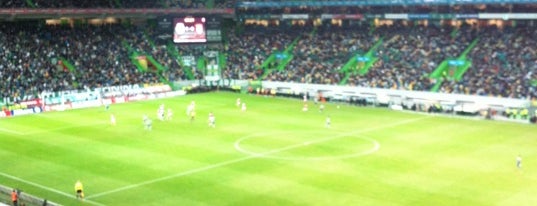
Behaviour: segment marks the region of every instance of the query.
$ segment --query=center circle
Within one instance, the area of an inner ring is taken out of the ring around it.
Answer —
[[[360,134],[358,132],[336,133],[332,130],[327,133],[317,131],[315,132],[304,132],[300,133],[294,132],[285,132],[259,133],[246,136],[237,140],[234,145],[235,149],[241,153],[263,158],[283,160],[298,160],[305,161],[330,160],[350,158],[368,155],[377,151],[380,149],[380,144],[375,140]]]

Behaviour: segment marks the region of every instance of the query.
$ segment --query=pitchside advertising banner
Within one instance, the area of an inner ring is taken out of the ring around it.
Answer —
[[[3,103],[1,106],[2,111],[0,113],[0,117],[6,117],[25,114],[41,113],[43,111],[42,108],[43,104],[42,99],[38,98],[26,98],[25,100],[13,102],[9,101]]]
[[[6,106],[13,105],[17,103],[29,101],[34,99],[38,97],[35,95],[24,95],[22,96],[12,97],[8,97],[0,98],[0,107]]]
[[[321,14],[321,19],[355,19],[363,19],[364,17],[364,15],[360,14]]]
[[[162,84],[152,85],[145,84],[143,85],[134,84],[136,85],[129,85],[102,87],[91,90],[76,91],[78,90],[54,92],[43,92],[39,98],[30,99],[10,104],[2,105],[2,109],[0,113],[0,117],[6,117],[30,114],[39,113],[46,111],[63,111],[67,109],[72,109],[92,107],[97,107],[106,104],[113,104],[133,101],[155,99],[168,97],[181,96],[187,93],[183,91],[172,91],[171,86]]]
[[[115,104],[135,101],[155,99],[169,97],[179,96],[187,94],[183,91],[172,91],[171,86],[162,84],[154,85],[145,84],[143,85],[134,84],[136,85],[131,85],[113,86],[97,88],[91,91],[82,91],[75,94],[64,94],[53,97],[62,101],[54,101],[55,104],[45,104],[44,109],[47,111],[62,111],[68,109],[74,109],[92,107],[96,107],[109,104]],[[87,97],[70,100],[69,97]]]

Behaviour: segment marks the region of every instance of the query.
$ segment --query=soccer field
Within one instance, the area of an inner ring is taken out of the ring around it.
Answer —
[[[65,205],[301,205],[446,205],[535,205],[537,201],[537,127],[533,125],[481,120],[475,120],[388,110],[384,108],[359,107],[344,105],[328,104],[323,112],[319,112],[318,106],[310,102],[309,112],[302,112],[302,100],[257,96],[223,92],[215,92],[157,100],[114,105],[107,111],[102,107],[0,119],[0,184],[20,189],[24,192]],[[156,112],[161,103],[175,112],[172,121],[157,121]],[[75,180],[81,180],[84,186],[86,198],[83,203],[75,199],[74,189]],[[186,114],[186,108],[191,101],[195,101],[197,116],[192,123]],[[153,120],[153,131],[145,130],[141,120],[145,113]],[[234,104],[237,97],[247,104],[248,110],[244,113]],[[208,127],[208,112],[213,112],[216,117],[216,128]],[[519,169],[514,165],[517,154],[523,157],[523,168]],[[110,125],[110,114],[115,114],[117,125]],[[325,127],[325,118],[331,117],[331,127]]]

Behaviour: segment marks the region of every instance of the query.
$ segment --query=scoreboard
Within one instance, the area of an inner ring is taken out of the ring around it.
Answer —
[[[206,17],[184,17],[180,18],[174,18],[174,24],[173,41],[176,43],[203,43],[207,42],[205,23],[206,23]]]

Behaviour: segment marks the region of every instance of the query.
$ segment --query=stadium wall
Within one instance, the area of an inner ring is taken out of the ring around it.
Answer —
[[[397,90],[376,88],[315,84],[292,83],[286,82],[264,81],[255,81],[228,79],[221,79],[220,84],[231,88],[240,87],[244,91],[248,90],[252,87],[254,88],[261,87],[268,91],[275,89],[277,94],[285,96],[309,94],[310,97],[322,93],[323,97],[335,101],[343,101],[348,102],[351,98],[358,99],[365,99],[376,104],[383,104],[388,105],[392,108],[401,108],[401,106],[412,104],[439,104],[446,108],[451,108],[454,112],[475,113],[489,109],[499,111],[503,111],[509,108],[523,109],[527,109],[531,108],[531,100],[470,95],[439,93],[435,92],[417,91]],[[198,81],[183,81],[181,85],[188,85],[196,87],[203,85]]]
[[[490,109],[503,110],[507,108],[530,108],[530,100],[492,97],[468,95],[413,91],[398,90],[374,88],[370,88],[347,86],[326,85],[314,84],[305,84],[281,82],[263,81],[262,88],[276,89],[277,93],[282,94],[293,94],[302,93],[312,95],[320,93],[325,97],[333,100],[348,101],[352,98],[356,98],[369,99],[380,104],[399,105],[416,103],[425,104],[440,104],[443,106],[450,107],[457,111],[473,113],[483,110]]]
[[[336,101],[348,101],[353,98],[356,99],[366,99],[376,104],[397,105],[393,108],[410,104],[439,104],[447,108],[451,108],[455,111],[474,113],[489,109],[503,111],[509,108],[530,108],[531,104],[530,100],[455,94],[437,93],[431,92],[398,90],[345,86],[280,82],[266,81],[261,81],[261,87],[267,89],[275,89],[277,94],[308,94],[311,96],[321,93],[325,98]],[[39,113],[49,111],[63,111],[67,109],[74,109],[90,107],[96,107],[108,104],[114,104],[127,102],[162,98],[185,95],[185,90],[174,91],[167,85],[123,85],[119,86],[97,88],[90,91],[65,91],[50,93],[42,93],[40,97],[33,100],[29,100],[24,103],[10,109],[4,109],[0,114],[0,118],[5,117]],[[250,82],[246,80],[231,80],[228,79],[220,81],[220,85],[225,85],[231,87],[239,86],[243,88],[247,88]],[[202,82],[196,81],[185,81],[180,85],[189,85],[193,87],[204,86]]]

